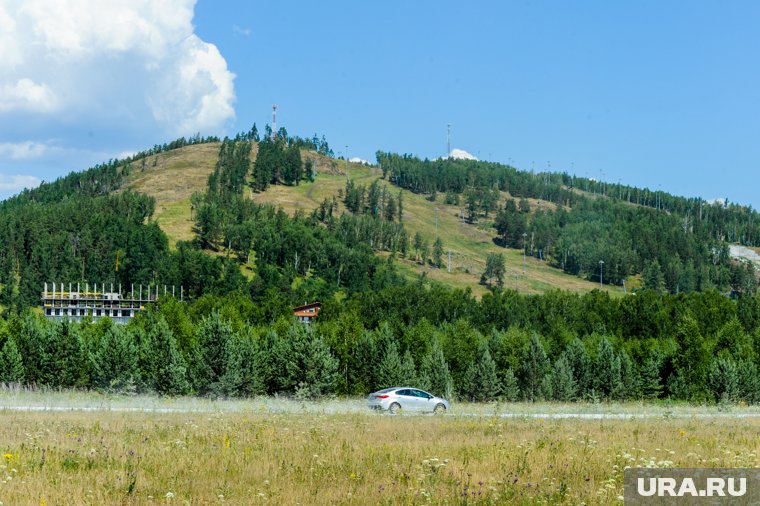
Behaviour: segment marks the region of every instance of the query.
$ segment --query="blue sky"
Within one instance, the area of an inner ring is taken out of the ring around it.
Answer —
[[[753,182],[760,159],[760,66],[756,63],[760,48],[760,4],[756,2],[503,2],[499,1],[329,2],[267,2],[167,0],[158,8],[149,0],[116,2],[105,11],[95,0],[82,18],[83,2],[57,1],[69,10],[50,14],[50,0],[28,0],[20,7],[10,0],[0,0],[0,52],[18,56],[0,72],[0,197],[34,178],[49,180],[68,172],[186,134],[232,134],[271,121],[271,104],[278,103],[278,124],[299,135],[324,134],[336,153],[372,160],[377,149],[435,157],[446,154],[446,124],[451,124],[453,145],[483,159],[510,163],[524,169],[561,171],[709,199],[727,197],[730,201],[760,206]]]

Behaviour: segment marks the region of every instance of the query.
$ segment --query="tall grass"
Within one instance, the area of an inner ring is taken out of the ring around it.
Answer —
[[[540,503],[557,504],[615,504],[623,492],[622,477],[625,466],[664,467],[756,467],[760,418],[672,416],[669,410],[649,418],[599,419],[542,418],[540,411],[512,418],[496,416],[390,416],[359,411],[315,411],[291,402],[291,412],[278,412],[261,403],[234,404],[239,410],[177,413],[86,411],[52,412],[0,411],[0,501],[3,505],[166,504],[467,504]]]

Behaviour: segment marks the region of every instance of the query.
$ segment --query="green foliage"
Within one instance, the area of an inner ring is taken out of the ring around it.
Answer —
[[[442,349],[437,340],[433,337],[430,352],[423,357],[420,367],[420,383],[422,388],[438,396],[450,399],[453,391],[453,381]]]
[[[534,402],[542,398],[541,391],[541,384],[545,377],[549,371],[550,364],[541,342],[535,333],[531,338],[523,353],[521,365],[521,375],[523,395],[527,401]]]
[[[462,396],[472,401],[490,401],[496,399],[499,395],[501,391],[501,385],[496,372],[496,365],[492,358],[486,342],[484,341],[479,345],[477,360],[468,367],[460,387],[460,392]]]
[[[11,383],[20,384],[24,383],[25,379],[23,361],[15,342],[14,338],[8,338],[0,351],[0,383]]]
[[[501,390],[502,392],[502,396],[506,401],[513,402],[518,400],[520,395],[520,390],[518,381],[512,369],[508,368],[504,374]]]
[[[569,361],[566,355],[563,354],[555,363],[551,376],[552,398],[558,401],[570,401],[574,400],[577,393],[577,387]]]
[[[729,357],[716,357],[711,362],[707,377],[707,384],[710,391],[716,400],[721,401],[735,402],[739,397],[741,393],[739,383],[740,378],[737,366],[733,359]]]
[[[620,358],[615,353],[611,343],[604,335],[599,343],[599,345],[594,367],[594,376],[593,383],[594,393],[600,397],[606,399],[619,399],[623,385],[621,377],[621,365]]]
[[[91,356],[91,384],[96,388],[108,391],[123,392],[133,391],[136,387],[139,376],[138,363],[138,350],[135,340],[129,331],[125,327],[114,325],[105,330],[104,334],[98,338]]]

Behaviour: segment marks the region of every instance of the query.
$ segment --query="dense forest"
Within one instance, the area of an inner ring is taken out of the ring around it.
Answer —
[[[386,154],[377,155],[386,177],[399,186],[423,193],[442,192],[448,202],[466,204],[470,221],[493,219],[495,237],[505,246],[518,247],[571,273],[591,276],[601,258],[605,263],[605,282],[618,283],[640,272],[646,289],[619,299],[597,290],[583,295],[555,290],[544,295],[525,295],[499,286],[499,254],[489,258],[490,273],[483,278],[493,289],[481,299],[422,277],[412,281],[398,273],[395,258],[402,255],[427,264],[431,245],[405,231],[403,194],[376,183],[366,186],[348,180],[344,190],[306,216],[258,203],[248,197],[273,185],[297,185],[318,176],[301,158],[301,148],[331,152],[325,140],[289,137],[283,129],[260,138],[255,128],[219,143],[219,157],[206,190],[191,197],[197,239],[169,248],[167,237],[151,219],[155,205],[152,198],[118,190],[129,170],[149,155],[108,163],[23,193],[0,204],[0,382],[132,392],[226,396],[281,394],[310,398],[328,395],[360,395],[390,385],[413,382],[436,393],[461,399],[554,400],[681,399],[692,401],[760,402],[760,307],[754,270],[728,259],[726,227],[740,222],[743,207],[702,204],[699,214],[688,214],[688,201],[662,194],[653,201],[645,191],[612,186],[595,188],[594,182],[557,175],[533,175],[495,164],[450,160],[432,162]],[[44,281],[183,285],[185,300],[167,297],[124,327],[105,319],[94,323],[49,322],[29,308],[38,305]],[[292,307],[315,299],[325,303],[317,323],[309,327],[292,319]],[[748,210],[741,236],[751,243],[754,211]],[[532,209],[528,198],[554,202],[550,209]],[[430,263],[440,265],[441,241],[434,245]],[[511,193],[503,205],[497,190]],[[198,137],[178,145],[205,141]]]
[[[446,203],[460,205],[467,209],[467,218],[471,223],[495,213],[494,226],[499,241],[504,246],[525,249],[526,254],[537,257],[568,273],[621,286],[629,276],[642,275],[646,288],[675,293],[717,289],[738,294],[754,294],[757,287],[755,268],[751,265],[730,261],[727,243],[755,246],[760,243],[760,217],[752,208],[726,203],[708,203],[703,200],[678,197],[665,193],[606,183],[559,173],[532,173],[495,163],[453,159],[423,160],[412,156],[378,152],[377,159],[385,178],[400,187],[422,194],[446,193]],[[499,208],[499,192],[509,192],[512,198]],[[549,203],[542,208],[528,203],[529,198]]]
[[[263,311],[262,303],[239,291],[223,296],[206,295],[188,303],[166,296],[152,309],[122,327],[104,319],[96,323],[51,322],[28,311],[0,321],[0,381],[63,387],[88,387],[106,391],[233,396],[280,394],[309,398],[330,395],[359,395],[394,384],[418,384],[438,394],[473,400],[574,400],[683,399],[695,402],[760,402],[760,385],[757,372],[760,354],[760,299],[747,297],[733,301],[714,291],[673,296],[644,290],[635,296],[614,299],[599,290],[583,295],[557,291],[541,296],[528,296],[509,290],[484,296],[480,302],[465,292],[420,283],[389,285],[381,289],[353,293],[344,302],[328,301],[312,327],[291,319],[289,305],[272,303],[278,297],[271,293],[269,310]]]

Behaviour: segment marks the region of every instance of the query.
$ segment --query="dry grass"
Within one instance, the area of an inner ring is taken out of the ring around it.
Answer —
[[[247,411],[232,413],[31,413],[1,412],[0,419],[0,501],[4,504],[195,504],[409,504],[528,503],[571,504],[613,504],[623,492],[622,477],[625,466],[662,467],[757,467],[759,418],[673,418],[597,420],[435,416],[395,417],[365,413],[323,414],[276,414]]]
[[[190,240],[194,237],[191,217],[190,198],[193,193],[205,191],[209,175],[213,172],[218,156],[219,142],[189,146],[147,157],[144,166],[142,160],[133,163],[126,187],[138,192],[152,196],[156,199],[156,211],[154,217],[169,238],[170,244],[173,248],[178,240]]]

